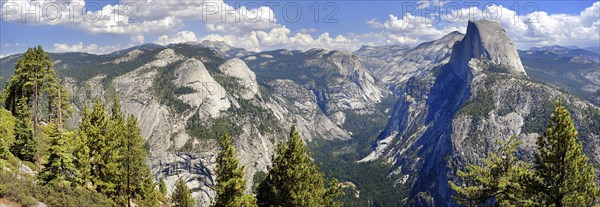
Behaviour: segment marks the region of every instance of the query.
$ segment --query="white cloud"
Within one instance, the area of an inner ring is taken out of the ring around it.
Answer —
[[[134,35],[130,36],[131,41],[136,44],[141,44],[145,43],[145,37],[143,35],[139,34],[138,35]]]
[[[306,50],[314,48],[323,48],[343,50],[352,51],[357,49],[361,46],[362,42],[356,39],[349,38],[343,35],[339,35],[332,37],[326,32],[314,37],[312,35],[298,32],[299,33],[292,33],[287,27],[281,27],[279,28],[274,28],[269,31],[254,31],[244,35],[239,36],[233,35],[225,35],[213,34],[202,37],[201,40],[207,39],[212,40],[222,41],[232,46],[246,48],[244,49],[255,51],[279,49],[284,48],[289,49]]]
[[[63,44],[57,43],[52,46],[54,47],[52,51],[53,52],[81,52],[93,54],[106,54],[119,50],[127,48],[122,46],[117,45],[113,45],[99,46],[95,44],[91,44],[85,45],[81,42],[80,43],[72,45],[67,44]]]
[[[425,17],[414,16],[408,13],[401,18],[391,15],[383,23],[374,19],[367,22],[374,28],[382,29],[384,34],[378,37],[385,37],[385,44],[413,44],[436,39],[452,31],[458,31],[465,32],[468,19],[487,19],[499,22],[506,31],[518,48],[525,49],[533,46],[546,45],[577,45],[582,46],[597,45],[600,40],[600,2],[596,2],[578,15],[558,14],[551,14],[541,11],[519,15],[513,10],[497,5],[490,5],[482,9],[474,7],[448,11],[446,15],[441,17],[444,22],[436,23],[435,16]]]
[[[394,15],[390,14],[387,20],[383,23],[379,22],[375,19],[369,20],[367,23],[371,25],[373,28],[382,29],[387,37],[385,43],[388,44],[404,44],[413,45],[439,38],[453,31],[460,30],[463,28],[451,26],[445,28],[439,29],[434,26],[435,20],[430,17],[415,16],[408,13],[400,19]]]
[[[183,31],[179,32],[173,36],[163,35],[159,37],[155,43],[163,45],[166,45],[174,43],[175,43],[198,42],[198,38],[196,37],[195,33],[185,30],[187,31]]]
[[[0,59],[5,57],[5,55],[0,54]]]
[[[443,11],[442,19],[447,21],[438,22],[439,15],[428,15],[424,17],[412,14],[390,15],[384,20],[371,19],[367,22],[375,31],[343,34],[334,36],[327,32],[319,33],[314,29],[299,29],[294,33],[277,21],[272,9],[262,3],[242,2],[238,5],[233,2],[226,3],[222,0],[189,0],[181,1],[165,0],[131,1],[121,0],[119,4],[103,6],[96,11],[84,13],[80,12],[84,6],[93,6],[93,2],[86,2],[82,0],[4,0],[3,5],[3,21],[21,22],[22,14],[13,12],[16,9],[20,10],[23,5],[40,12],[38,14],[40,21],[36,22],[33,15],[27,15],[27,24],[39,24],[62,25],[92,34],[107,34],[128,35],[133,44],[141,44],[149,41],[144,37],[159,36],[154,42],[164,44],[202,40],[206,39],[221,40],[231,45],[257,51],[284,48],[306,50],[314,47],[334,49],[355,50],[363,44],[376,45],[406,44],[413,45],[433,40],[453,31],[465,32],[467,19],[475,19],[486,18],[498,21],[502,25],[519,48],[527,48],[533,46],[558,44],[583,46],[596,45],[600,40],[600,2],[595,3],[578,14],[549,14],[545,12],[518,15],[515,11],[502,6],[492,5],[482,9],[474,7]],[[112,46],[84,45],[80,43],[75,45],[55,44],[56,50],[73,51],[78,48],[84,52],[101,53]],[[185,23],[189,21],[203,22],[203,28],[211,34],[200,37],[187,29]],[[416,3],[417,9],[422,9],[445,5],[448,1],[432,0],[424,0]],[[531,16],[535,17],[535,22],[522,21]],[[49,11],[42,16],[43,9]],[[55,22],[50,20],[60,16]]]
[[[218,33],[241,34],[257,30],[266,30],[277,27],[282,27],[276,21],[273,11],[267,6],[250,2],[240,6],[237,9],[221,0],[205,0],[183,1],[163,0],[141,1],[129,1],[123,0],[116,4],[110,4],[100,8],[97,3],[87,3],[82,0],[39,0],[35,1],[23,0],[8,0],[2,4],[3,21],[22,22],[33,24],[66,25],[93,34],[134,34],[147,33],[158,34],[180,29],[184,26],[183,20],[199,20],[203,22],[206,30]],[[21,14],[26,10],[35,13],[27,16],[24,20]],[[97,11],[82,12],[85,8],[92,9],[96,7]]]

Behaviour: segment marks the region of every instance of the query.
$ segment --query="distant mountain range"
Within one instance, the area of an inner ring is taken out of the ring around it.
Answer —
[[[596,165],[600,163],[600,111],[600,69],[598,48],[585,48],[554,46],[517,51],[504,30],[495,22],[482,20],[469,22],[467,33],[452,32],[439,39],[416,46],[364,46],[354,52],[320,49],[301,51],[283,49],[263,52],[251,52],[216,41],[166,45],[146,44],[104,55],[80,53],[51,53],[56,68],[70,92],[75,111],[71,126],[78,121],[85,100],[96,98],[109,102],[115,93],[121,96],[124,111],[136,115],[149,149],[149,164],[155,177],[165,177],[170,192],[178,177],[186,177],[190,186],[203,205],[208,205],[215,194],[213,190],[216,147],[216,131],[228,130],[233,137],[249,182],[257,171],[266,171],[277,143],[285,138],[290,125],[296,124],[305,141],[315,151],[316,163],[346,162],[360,166],[364,163],[385,163],[375,171],[386,170],[380,179],[389,179],[389,184],[381,188],[407,188],[408,192],[389,199],[398,202],[387,205],[430,206],[455,206],[446,181],[455,179],[455,169],[449,167],[478,162],[486,153],[497,149],[496,142],[517,134],[524,143],[524,156],[532,152],[532,140],[543,131],[553,100],[562,98],[572,112],[583,142],[585,152]],[[380,191],[361,186],[360,180],[375,179],[364,173],[361,178],[342,180],[354,183],[362,196],[350,198],[358,205],[368,203],[383,204],[382,198],[368,197]],[[14,64],[21,55],[12,55],[0,59],[0,87],[13,74]],[[323,167],[330,177],[343,177],[343,170]]]

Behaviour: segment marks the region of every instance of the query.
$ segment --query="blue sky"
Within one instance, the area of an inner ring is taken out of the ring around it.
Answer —
[[[256,51],[283,48],[304,50],[316,47],[333,49],[354,50],[363,45],[389,45],[396,44],[415,45],[425,41],[430,41],[456,30],[464,32],[467,20],[484,18],[498,21],[506,29],[518,48],[525,49],[533,46],[552,45],[573,45],[581,47],[600,46],[600,1],[488,1],[484,2],[468,1],[315,1],[308,0],[296,1],[250,1],[192,0],[184,1],[162,0],[117,0],[113,1],[99,0],[42,0],[32,3],[28,0],[2,0],[2,21],[0,25],[0,56],[23,52],[28,47],[40,44],[47,50],[55,52],[66,52],[77,51],[102,54],[144,43],[167,44],[181,42],[198,42],[204,40],[218,40],[234,46]],[[88,15],[102,18],[96,19],[83,17],[83,8],[87,8]],[[35,23],[35,16],[40,17],[39,21]]]

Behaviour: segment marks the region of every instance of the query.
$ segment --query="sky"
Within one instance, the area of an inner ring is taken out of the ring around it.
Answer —
[[[364,45],[415,45],[437,39],[453,31],[465,32],[468,20],[486,19],[500,22],[519,50],[536,46],[559,45],[585,47],[600,47],[600,1],[565,1],[468,1],[414,0],[409,1],[379,0],[372,1],[362,0],[335,1],[319,0],[302,0],[298,1],[284,0],[259,1],[247,0],[240,1],[218,0],[1,0],[0,45],[0,57],[23,52],[29,47],[41,45],[49,52],[84,52],[96,54],[104,54],[146,43],[165,44],[208,40],[223,41],[230,45],[253,51],[264,51],[284,48],[303,50],[321,48],[353,51]]]

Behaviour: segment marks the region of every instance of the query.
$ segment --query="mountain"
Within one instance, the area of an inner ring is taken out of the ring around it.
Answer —
[[[595,46],[597,47],[590,47],[584,48],[587,50],[593,52],[597,54],[600,54],[600,46]]]
[[[593,53],[579,48],[556,46],[551,47],[533,48],[526,51],[519,51],[519,55],[527,73],[532,80],[545,83],[561,89],[588,100],[599,98],[596,92],[600,90],[600,64],[598,61],[600,54]]]
[[[208,206],[215,195],[213,189],[217,139],[226,129],[232,137],[245,171],[249,193],[256,173],[268,169],[276,144],[285,139],[291,125],[296,124],[320,169],[329,177],[339,178],[346,187],[344,200],[348,206],[455,206],[447,181],[456,179],[456,171],[469,163],[479,163],[485,154],[498,149],[497,142],[516,134],[524,142],[519,153],[530,160],[536,137],[544,130],[555,99],[562,99],[572,112],[585,152],[596,166],[600,162],[600,111],[596,104],[600,103],[598,64],[576,52],[568,52],[579,49],[559,46],[518,51],[498,23],[481,20],[469,22],[466,34],[453,32],[439,39],[416,46],[364,46],[353,53],[315,48],[307,51],[285,50],[251,52],[216,41],[166,45],[146,44],[104,55],[81,53],[51,53],[54,64],[72,98],[74,113],[67,125],[72,128],[78,124],[82,107],[97,97],[109,104],[116,94],[121,98],[123,111],[136,116],[149,151],[148,162],[155,178],[164,178],[170,193],[178,177],[183,177],[202,206]],[[0,58],[0,87],[13,72],[13,65],[21,55]]]
[[[600,163],[599,151],[596,147],[600,141],[600,114],[599,109],[588,102],[546,85],[530,80],[522,64],[516,49],[504,30],[497,23],[485,20],[470,21],[463,39],[453,45],[451,57],[447,64],[432,70],[428,75],[411,77],[405,84],[386,127],[379,135],[373,144],[371,154],[363,158],[360,162],[384,161],[394,166],[394,170],[389,174],[400,177],[397,182],[408,186],[411,190],[408,196],[406,206],[456,206],[451,197],[452,193],[447,184],[448,180],[454,180],[457,169],[466,164],[479,162],[487,152],[498,150],[497,141],[516,135],[525,143],[522,147],[524,157],[531,156],[536,137],[544,130],[547,118],[552,111],[552,100],[563,99],[573,112],[576,125],[580,131],[580,139],[584,144],[584,151],[594,163]]]
[[[392,46],[372,47],[364,46],[354,52],[364,60],[365,64],[375,77],[390,87],[392,91],[397,92],[397,87],[405,83],[410,77],[426,75],[437,65],[445,63],[449,60],[454,43],[462,39],[464,35],[458,32],[453,32],[434,41],[423,43],[413,48],[409,48],[405,46]]]
[[[96,55],[84,53],[50,53],[57,71],[63,78],[63,83],[69,91],[74,102],[74,113],[67,125],[74,129],[80,119],[80,114],[84,105],[96,98],[111,104],[114,95],[119,95],[124,112],[135,115],[149,150],[149,164],[155,177],[165,179],[170,193],[179,176],[189,180],[188,185],[204,207],[214,196],[213,186],[217,138],[226,130],[232,135],[242,163],[245,167],[245,174],[250,183],[247,190],[252,186],[253,176],[257,171],[265,171],[275,150],[275,146],[285,138],[291,125],[295,124],[307,143],[325,142],[329,140],[348,140],[354,137],[365,137],[375,135],[383,126],[387,118],[383,106],[390,95],[388,90],[377,83],[357,56],[347,52],[316,49],[304,52],[296,51],[273,51],[244,56],[240,59],[230,57],[221,49],[227,45],[205,42],[201,44],[143,45],[105,55]],[[0,59],[0,67],[4,77],[9,77],[13,72],[13,66],[20,55],[15,55]]]
[[[212,48],[221,53],[221,55],[227,58],[231,58],[240,57],[254,53],[241,48],[237,48],[229,45],[222,41],[203,40],[199,45],[203,46],[204,47]]]
[[[568,46],[570,47],[565,46],[553,45],[555,46],[533,47],[528,50],[519,52],[529,55],[533,55],[542,56],[548,55],[553,56],[558,58],[569,57],[577,57],[580,59],[589,59],[589,61],[593,61],[595,63],[600,63],[600,53],[596,52],[594,48],[583,49],[573,46]]]

